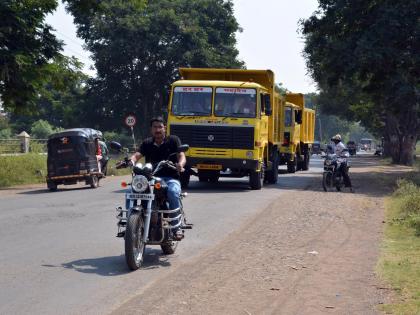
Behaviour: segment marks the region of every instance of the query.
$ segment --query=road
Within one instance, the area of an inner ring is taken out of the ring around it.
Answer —
[[[220,184],[204,184],[193,180],[188,191],[189,195],[184,204],[190,222],[194,223],[194,229],[186,232],[186,236],[173,256],[162,256],[159,246],[147,248],[144,268],[135,272],[129,272],[125,263],[122,239],[115,238],[116,230],[115,207],[123,203],[123,191],[118,185],[123,178],[109,177],[101,182],[101,187],[95,190],[82,186],[67,186],[52,194],[43,187],[0,192],[0,266],[0,314],[70,314],[85,313],[90,314],[107,313],[128,300],[150,284],[161,280],[179,265],[187,262],[215,246],[232,233],[248,218],[265,208],[273,201],[287,194],[288,189],[303,189],[310,176],[318,176],[321,171],[321,159],[314,158],[311,163],[311,172],[288,174],[282,171],[278,184],[265,187],[260,191],[250,191],[247,186],[247,179],[222,179]]]

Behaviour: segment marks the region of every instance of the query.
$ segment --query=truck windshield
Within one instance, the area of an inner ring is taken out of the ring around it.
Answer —
[[[292,126],[293,116],[292,108],[288,107],[285,107],[285,126],[288,127]]]
[[[212,91],[212,87],[175,87],[174,90],[172,100],[172,114],[180,116],[207,116],[211,114]]]
[[[251,118],[256,117],[256,89],[236,88],[217,88],[215,98],[215,116],[234,117],[238,117]]]

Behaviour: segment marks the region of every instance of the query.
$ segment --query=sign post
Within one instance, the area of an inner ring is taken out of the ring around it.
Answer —
[[[136,122],[136,118],[133,114],[129,114],[131,115],[126,116],[124,121],[125,123],[131,130],[133,142],[133,147],[135,151],[137,150],[136,145],[136,143],[133,128],[135,126]]]

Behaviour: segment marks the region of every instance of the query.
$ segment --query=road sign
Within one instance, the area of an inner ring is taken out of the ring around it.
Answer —
[[[133,115],[129,115],[127,116],[126,117],[124,121],[125,123],[128,127],[133,127],[136,123],[136,117]]]

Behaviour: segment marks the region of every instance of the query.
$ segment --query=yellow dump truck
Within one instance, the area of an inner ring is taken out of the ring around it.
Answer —
[[[191,145],[187,155],[187,163],[186,170],[181,176],[181,183],[183,187],[187,187],[191,175],[197,175],[200,181],[208,182],[217,182],[221,176],[230,177],[238,177],[249,176],[249,184],[251,188],[256,190],[261,189],[263,182],[276,183],[278,176],[279,154],[282,143],[281,119],[285,101],[275,84],[274,73],[268,70],[217,69],[181,68],[180,73],[182,79],[172,84],[168,110],[168,134],[173,134],[179,136],[182,142]]]
[[[293,173],[299,170],[308,170],[311,155],[312,145],[314,141],[315,119],[315,111],[305,107],[304,95],[299,93],[288,93],[285,97],[286,101],[284,105],[282,121],[283,121],[281,131],[283,135],[283,142],[280,148],[280,165],[287,164],[287,169],[289,173]]]

